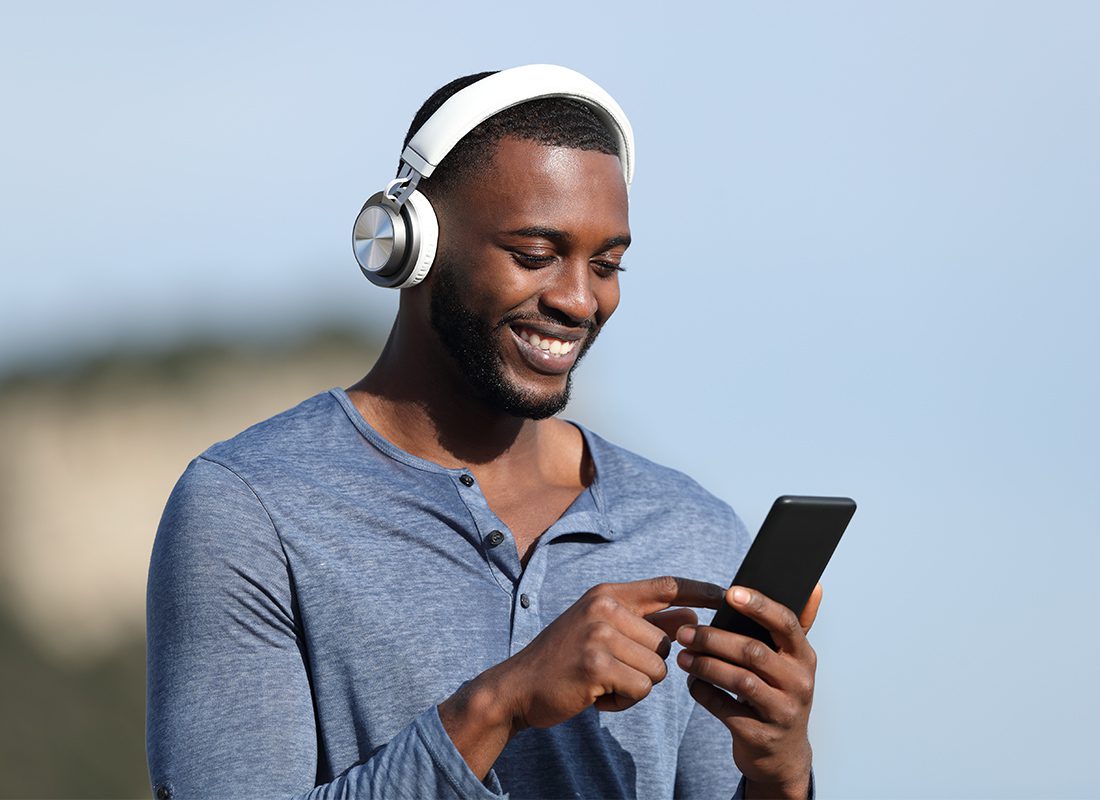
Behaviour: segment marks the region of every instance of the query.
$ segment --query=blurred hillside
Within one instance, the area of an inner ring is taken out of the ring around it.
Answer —
[[[0,377],[0,438],[5,452],[0,464],[0,689],[6,724],[0,734],[0,797],[135,797],[148,795],[144,750],[144,601],[147,566],[157,523],[169,492],[188,462],[206,447],[331,386],[350,386],[373,364],[381,344],[356,331],[334,330],[268,346],[236,347],[214,342],[194,342],[165,351],[119,353]]]

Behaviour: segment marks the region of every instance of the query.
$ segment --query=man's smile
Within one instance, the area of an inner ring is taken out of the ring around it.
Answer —
[[[538,372],[550,375],[564,374],[570,370],[582,349],[582,345],[585,334],[577,331],[561,332],[550,331],[541,326],[513,324],[509,326],[518,351],[528,365]]]

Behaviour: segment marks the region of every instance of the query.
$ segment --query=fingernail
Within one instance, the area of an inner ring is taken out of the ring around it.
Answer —
[[[742,588],[737,588],[733,590],[732,595],[734,603],[743,605],[749,602],[750,598],[750,593],[746,590]]]
[[[695,635],[695,631],[694,627],[685,625],[680,627],[677,632],[677,640],[682,644],[686,646],[691,644],[693,642]]]
[[[689,669],[694,661],[694,657],[689,651],[681,651],[678,657],[678,662],[683,669]]]
[[[662,638],[662,639],[658,646],[657,651],[658,655],[663,659],[667,658],[671,651],[671,641],[667,635]]]

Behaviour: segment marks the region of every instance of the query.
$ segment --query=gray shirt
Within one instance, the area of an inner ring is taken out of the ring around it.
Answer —
[[[148,584],[148,688],[147,751],[156,797],[497,797],[731,797],[741,776],[732,760],[729,731],[690,698],[673,646],[668,677],[637,705],[618,714],[589,709],[551,729],[529,729],[512,738],[483,782],[472,773],[441,725],[436,706],[469,679],[521,650],[590,587],[606,581],[628,581],[670,574],[728,585],[750,541],[734,511],[688,478],[581,430],[595,467],[595,480],[537,542],[524,569],[508,527],[493,513],[473,476],[465,470],[444,468],[398,449],[371,428],[341,389],[332,389],[208,449],[188,466],[168,500],[154,544]]]

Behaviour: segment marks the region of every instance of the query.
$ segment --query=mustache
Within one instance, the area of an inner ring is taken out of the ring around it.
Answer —
[[[542,323],[552,326],[565,327],[577,330],[583,330],[591,333],[596,330],[596,323],[592,320],[575,321],[563,316],[552,316],[547,314],[524,312],[512,312],[503,316],[496,326],[498,329],[516,322]]]

